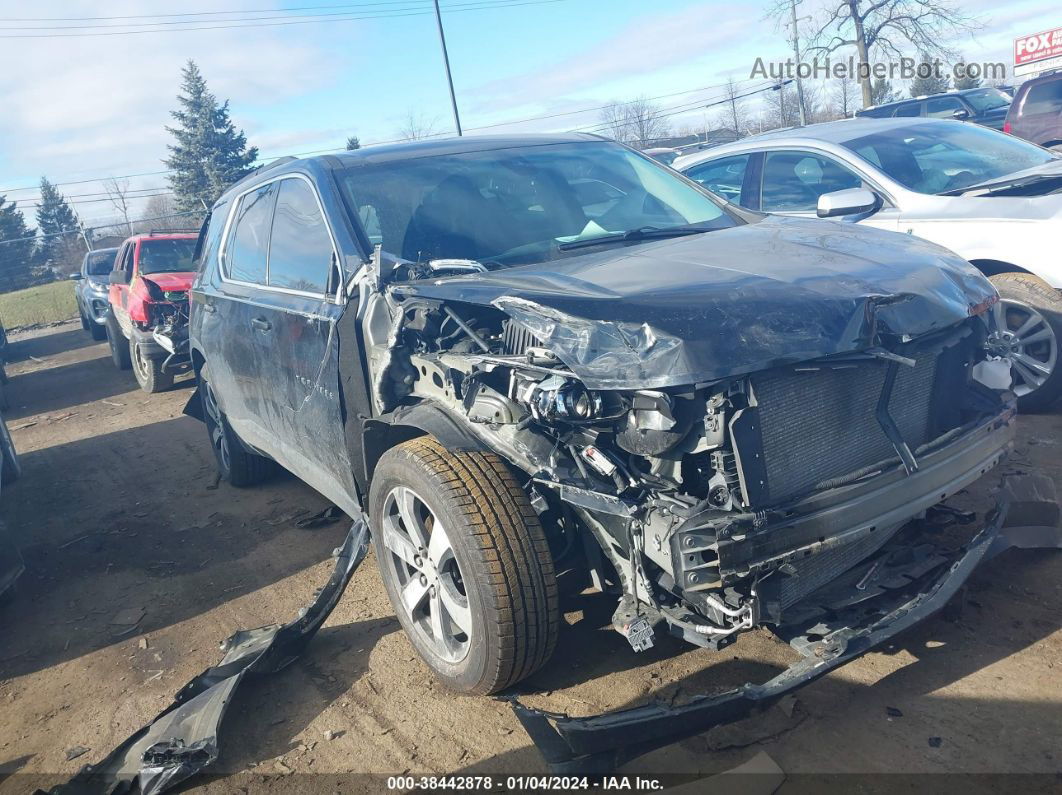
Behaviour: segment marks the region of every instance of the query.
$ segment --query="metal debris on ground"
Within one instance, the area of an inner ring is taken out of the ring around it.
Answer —
[[[217,759],[219,751],[218,732],[227,707],[245,674],[268,674],[280,671],[299,656],[338,603],[354,571],[364,558],[368,548],[368,526],[360,516],[353,524],[342,546],[335,551],[335,564],[329,580],[297,618],[285,624],[238,631],[221,645],[226,654],[219,664],[202,672],[178,691],[172,703],[149,724],[137,731],[97,764],[86,766],[69,781],[50,790],[51,795],[91,795],[135,791],[143,795],[156,795],[195,775]]]
[[[65,753],[67,761],[69,761],[77,758],[91,750],[83,746],[78,745],[67,749]]]
[[[339,507],[332,505],[313,515],[299,520],[295,522],[295,526],[302,529],[315,529],[333,524],[343,518],[344,514]]]

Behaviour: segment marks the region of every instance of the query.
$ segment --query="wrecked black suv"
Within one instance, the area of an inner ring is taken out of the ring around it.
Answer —
[[[216,203],[200,237],[201,266],[193,288],[190,335],[204,418],[222,475],[236,486],[258,482],[279,462],[355,517],[366,512],[386,589],[412,644],[441,680],[460,691],[494,693],[528,676],[551,657],[560,624],[556,571],[574,568],[619,599],[614,624],[637,652],[652,646],[656,631],[670,631],[699,646],[717,650],[750,628],[801,629],[812,677],[883,636],[858,627],[893,614],[871,598],[925,599],[952,592],[968,570],[922,545],[911,523],[997,464],[1010,445],[1013,408],[1008,363],[984,352],[995,292],[983,276],[955,255],[925,241],[842,223],[768,217],[736,208],[647,157],[612,141],[573,135],[422,142],[277,163],[242,180]],[[919,614],[906,606],[886,633],[897,631]]]

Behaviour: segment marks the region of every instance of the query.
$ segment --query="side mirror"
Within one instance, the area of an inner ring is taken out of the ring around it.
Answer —
[[[108,282],[111,285],[123,285],[128,283],[128,280],[124,271],[118,270],[114,270],[109,273]]]
[[[958,109],[952,113],[952,118],[956,120],[964,120],[970,118],[970,113],[965,109]]]
[[[865,188],[852,188],[824,194],[819,197],[817,207],[817,216],[821,218],[832,218],[873,212],[880,208],[882,201],[878,195]]]
[[[68,279],[77,281],[83,278],[80,272],[69,273]]]

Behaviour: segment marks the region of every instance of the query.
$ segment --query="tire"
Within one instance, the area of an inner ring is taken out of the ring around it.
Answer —
[[[256,485],[268,479],[276,470],[276,465],[272,460],[247,451],[221,412],[204,367],[199,376],[199,388],[203,416],[220,477],[234,487],[248,487]]]
[[[380,458],[371,483],[369,502],[374,545],[385,588],[410,641],[430,669],[447,686],[460,692],[484,694],[500,691],[528,677],[548,661],[555,648],[560,620],[558,588],[548,542],[536,513],[510,467],[496,454],[480,452],[449,452],[431,437],[421,437],[392,448]],[[416,600],[407,610],[403,595]]]
[[[1021,272],[1008,272],[989,277],[1001,295],[1001,301],[994,310],[997,324],[1004,332],[994,334],[992,340],[1001,354],[1009,356],[1014,364],[1012,371],[1019,409],[1026,413],[1043,411],[1050,407],[1062,393],[1062,363],[1058,348],[1062,338],[1062,299],[1048,283],[1036,276]]]
[[[92,331],[92,325],[85,315],[83,311],[79,308],[79,313],[82,329],[86,331]]]
[[[118,370],[127,370],[131,368],[132,364],[130,356],[128,343],[117,327],[117,323],[110,317],[105,326],[105,332],[108,342],[113,363]]]
[[[96,341],[103,341],[106,337],[106,329],[105,325],[92,321],[89,330],[92,339]]]
[[[21,476],[21,467],[16,450],[5,420],[0,417],[0,458],[2,462],[0,466],[0,483],[7,485],[16,481]]]
[[[10,411],[10,402],[4,385],[0,383],[0,411],[5,412]]]
[[[132,365],[132,369],[138,383],[143,391],[150,394],[161,392],[170,389],[173,385],[175,375],[162,371],[163,360],[147,358],[143,354],[140,347],[134,340],[130,340],[128,355]]]

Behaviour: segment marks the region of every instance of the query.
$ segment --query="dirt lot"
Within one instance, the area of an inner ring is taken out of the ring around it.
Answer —
[[[203,426],[180,413],[192,390],[185,384],[166,394],[147,397],[76,324],[13,337],[9,423],[23,463],[23,478],[3,494],[2,512],[27,561],[15,601],[0,610],[0,792],[21,792],[58,782],[87,762],[96,761],[165,706],[182,683],[220,658],[217,643],[235,631],[291,618],[328,574],[330,553],[347,531],[343,522],[318,530],[298,529],[294,521],[327,505],[324,499],[289,475],[248,491],[217,484]],[[968,604],[957,623],[937,618],[904,635],[900,643],[857,661],[802,691],[791,715],[776,707],[733,727],[714,730],[630,763],[627,773],[711,772],[729,769],[765,749],[790,776],[782,792],[806,788],[803,774],[972,772],[986,774],[1039,773],[1035,779],[964,778],[962,791],[1047,790],[1062,780],[1062,553],[1011,551],[975,575]],[[397,626],[370,554],[335,612],[303,658],[278,676],[249,682],[230,707],[215,778],[194,782],[205,791],[369,789],[375,782],[359,773],[544,772],[546,767],[506,705],[486,698],[452,696],[432,680]],[[717,656],[662,637],[653,651],[637,656],[607,626],[613,605],[601,597],[572,595],[565,604],[567,622],[553,661],[526,684],[528,703],[578,715],[770,677],[793,656],[767,633],[753,633]],[[1055,414],[1020,418],[1018,450],[1006,468],[1062,474],[1062,416]],[[859,788],[870,791],[894,787],[895,779],[860,779]],[[68,761],[67,749],[86,747],[84,755]]]

